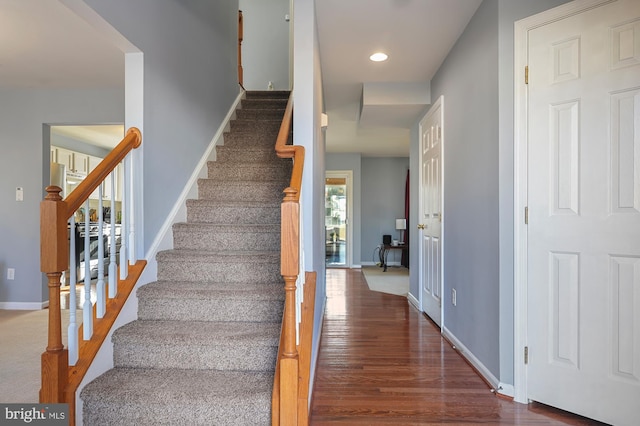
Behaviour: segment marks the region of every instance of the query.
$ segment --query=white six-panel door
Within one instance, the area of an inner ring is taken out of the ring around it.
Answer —
[[[640,423],[640,0],[618,0],[529,31],[528,52],[529,79],[528,90],[528,207],[527,292],[528,398],[616,425],[631,425]]]
[[[437,325],[441,326],[442,284],[441,266],[442,262],[442,244],[441,231],[442,207],[442,96],[434,104],[419,126],[420,136],[420,197],[419,220],[418,224],[420,239],[420,274],[422,309]]]

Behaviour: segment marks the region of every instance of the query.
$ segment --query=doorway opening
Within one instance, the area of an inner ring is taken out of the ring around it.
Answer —
[[[327,172],[325,182],[325,262],[327,267],[350,267],[350,240],[349,217],[350,210],[349,205],[349,187],[350,183],[349,174],[342,172]]]

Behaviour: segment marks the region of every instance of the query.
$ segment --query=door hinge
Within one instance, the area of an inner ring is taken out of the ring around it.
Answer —
[[[440,125],[439,127],[438,125],[438,140],[439,140],[442,138],[441,133],[442,135],[441,129]]]
[[[528,346],[525,346],[524,349],[524,363],[525,365],[528,364],[529,360],[529,351]]]
[[[528,214],[529,216],[528,210],[528,206],[525,206],[524,211],[524,222],[527,226],[528,222]]]
[[[524,74],[525,84],[528,84],[529,76],[529,70],[528,66],[525,66]]]

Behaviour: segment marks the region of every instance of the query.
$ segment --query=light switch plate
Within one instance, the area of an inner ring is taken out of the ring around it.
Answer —
[[[24,199],[24,195],[23,188],[21,187],[17,187],[16,190],[16,201],[23,201]]]

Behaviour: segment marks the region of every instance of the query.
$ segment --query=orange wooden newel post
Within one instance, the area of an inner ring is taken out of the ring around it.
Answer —
[[[280,425],[297,425],[297,409],[299,366],[296,337],[296,282],[299,271],[299,205],[296,198],[297,192],[294,188],[286,188],[284,191],[286,195],[281,206],[281,247],[293,248],[289,250],[281,250],[281,273],[285,282],[285,313],[283,326],[284,330],[284,346],[280,369]]]
[[[67,212],[66,205],[60,196],[61,188],[56,186],[47,186],[47,195],[40,205],[41,221],[41,271],[48,276],[49,303],[48,345],[41,358],[41,379],[40,402],[55,403],[64,403],[64,391],[67,383],[68,367],[68,352],[62,344],[60,298],[60,278],[63,271],[67,269],[69,258],[69,249],[67,231]]]

